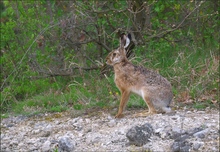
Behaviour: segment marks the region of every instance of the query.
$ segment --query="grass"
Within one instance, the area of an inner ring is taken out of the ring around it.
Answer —
[[[175,103],[177,104],[180,102],[187,103],[187,104],[191,103],[196,105],[200,102],[205,102],[210,101],[212,105],[219,107],[219,60],[220,58],[218,50],[216,48],[212,49],[196,48],[194,46],[188,47],[184,47],[174,50],[171,46],[166,52],[159,47],[155,52],[155,50],[147,52],[145,57],[139,53],[138,57],[143,56],[137,63],[139,63],[157,71],[162,75],[168,79],[171,83],[173,87],[173,92],[175,96]],[[202,98],[206,97],[208,100],[204,101]],[[192,106],[196,108],[199,106]]]
[[[193,46],[189,47],[180,47],[176,51],[173,46],[167,47],[166,48],[160,47],[152,49],[150,48],[138,48],[135,50],[136,57],[131,60],[135,64],[142,65],[146,67],[157,71],[172,83],[174,96],[174,105],[186,105],[198,109],[203,109],[207,107],[215,107],[219,108],[219,61],[220,57],[217,50],[213,49],[195,48]],[[43,112],[60,112],[65,111],[71,108],[81,111],[96,107],[100,109],[107,109],[111,110],[118,107],[120,96],[119,90],[117,88],[114,83],[113,72],[107,78],[100,78],[99,71],[85,73],[83,76],[65,79],[61,77],[56,78],[33,81],[30,83],[24,83],[20,92],[32,94],[29,96],[25,97],[20,100],[13,100],[17,98],[12,94],[12,88],[10,88],[2,94],[6,100],[0,104],[6,109],[6,114],[3,115],[7,117],[7,112],[11,112],[15,114],[24,114],[26,115]],[[141,98],[135,95],[131,95],[127,108],[146,108],[147,106]],[[150,51],[147,51],[143,54],[144,49]],[[38,93],[33,94],[33,90]],[[15,91],[19,92],[18,87]],[[28,90],[29,86],[32,89]]]
[[[47,91],[42,93],[26,99],[18,102],[13,102],[10,106],[10,112],[17,114],[29,115],[34,113],[45,112],[60,112],[65,111],[70,108],[72,108],[75,110],[84,110],[88,108],[97,107],[104,108],[114,106],[115,100],[119,98],[119,94],[117,89],[114,84],[113,79],[113,75],[107,79],[97,79],[98,75],[97,73],[96,77],[90,77],[88,74],[87,79],[82,79],[77,81],[75,80],[71,81],[63,87],[59,82],[55,82],[58,86],[51,88]],[[64,88],[66,89],[59,89]]]

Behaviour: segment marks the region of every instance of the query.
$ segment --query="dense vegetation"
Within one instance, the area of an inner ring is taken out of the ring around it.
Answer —
[[[134,56],[130,59],[133,63],[146,66],[157,71],[172,83],[174,95],[174,107],[178,107],[181,102],[184,106],[188,103],[197,108],[204,108],[208,106],[218,106],[219,104],[219,24],[219,5],[218,1],[201,1],[147,0],[129,0],[97,1],[93,0],[89,1],[85,0],[66,1],[56,0],[43,0],[39,1],[1,1],[1,50],[0,54],[1,66],[1,111],[28,114],[39,112],[51,111],[52,112],[73,109],[78,110],[99,107],[105,109],[111,109],[117,106],[120,95],[113,81],[113,73],[110,67],[103,77],[101,71],[104,65],[106,55],[114,48],[118,47],[118,35],[121,33],[131,33],[135,46],[133,50]],[[130,107],[146,107],[142,100],[136,96],[132,96],[128,105]]]

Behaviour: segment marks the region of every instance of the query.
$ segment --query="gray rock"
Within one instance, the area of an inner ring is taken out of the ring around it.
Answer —
[[[41,132],[39,136],[42,137],[49,137],[51,133],[50,131],[44,131],[42,132]]]
[[[92,144],[99,143],[101,139],[100,135],[101,137],[101,135],[97,133],[97,134],[92,133],[90,134],[91,133],[87,134],[87,136],[85,140],[87,142],[85,143],[89,145]]]
[[[206,129],[198,132],[197,132],[194,134],[193,135],[194,137],[201,138],[205,138],[206,134],[209,132],[209,128]]]
[[[72,140],[68,137],[63,137],[59,140],[58,144],[59,150],[61,152],[70,152],[74,150],[75,148],[75,141]]]
[[[39,134],[41,130],[39,129],[35,129],[37,130],[33,130],[32,133],[33,134]]]
[[[9,145],[12,146],[18,145],[18,141],[16,140],[12,140]]]
[[[114,120],[110,120],[108,123],[108,126],[110,127],[114,127],[112,126],[116,125],[116,121],[113,119]]]
[[[71,120],[71,121],[73,124],[77,122],[77,121],[81,118],[77,117]]]
[[[174,142],[171,146],[171,151],[174,152],[189,152],[191,147],[190,148],[190,144],[186,141],[185,140],[183,141],[174,141]]]
[[[200,150],[198,149],[203,145],[200,143],[195,143],[193,146],[193,150],[198,151],[196,150]]]
[[[176,133],[175,129],[172,129],[172,127],[168,125],[169,126],[165,126],[164,128],[164,126],[155,130],[156,135],[161,138],[164,139],[168,138],[172,138],[173,135],[174,137],[174,132],[176,135]]]
[[[176,138],[171,146],[171,151],[174,152],[189,152],[191,147],[187,140],[188,139],[190,138],[190,135],[186,134],[183,133],[182,135],[179,131],[178,134],[180,134],[179,137]]]
[[[183,135],[187,134],[187,132],[186,131],[182,129],[177,127],[173,127],[171,131],[170,133],[169,131],[169,135],[171,139],[176,139],[182,136]]]
[[[51,142],[47,140],[42,146],[42,151],[45,152],[49,151],[50,149]]]
[[[180,142],[182,142],[189,138],[190,138],[190,136],[186,134],[182,134],[184,135],[181,135],[175,139],[175,141]]]
[[[178,142],[174,142],[171,146],[171,151],[174,152],[178,152],[180,149],[180,143]]]
[[[198,128],[194,128],[187,131],[187,134],[192,135],[205,129],[203,128],[205,127],[196,127]]]
[[[12,127],[15,125],[13,124],[7,124],[6,128],[7,126],[7,128]]]
[[[0,140],[2,140],[5,136],[6,135],[2,133],[0,136]]]
[[[137,126],[133,127],[130,129],[128,131],[126,135],[126,136],[129,140],[129,144],[132,144],[137,146],[141,146],[145,144],[149,141],[149,139],[154,132],[153,128],[152,127],[149,123],[147,123],[141,126]]]

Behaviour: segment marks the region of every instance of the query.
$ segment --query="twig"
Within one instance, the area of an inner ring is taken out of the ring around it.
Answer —
[[[13,71],[9,74],[7,78],[5,79],[4,80],[1,86],[0,90],[2,90],[6,82],[15,71],[19,71],[18,70],[21,66],[21,64],[23,61],[25,57],[30,50],[33,45],[39,37],[41,35],[49,29],[60,24],[61,23],[57,23],[57,24],[52,25],[43,29],[37,36],[28,48],[24,54],[19,62],[18,61],[17,67],[15,67]],[[15,78],[17,76],[15,75],[12,81],[14,81]]]
[[[197,6],[187,15],[185,17],[180,23],[181,24],[178,24],[175,28],[168,30],[162,32],[156,35],[154,35],[147,38],[149,39],[156,38],[156,37],[160,38],[165,35],[169,33],[178,29],[185,21],[194,11],[200,7],[203,2],[204,4],[204,1],[201,1],[199,5]]]

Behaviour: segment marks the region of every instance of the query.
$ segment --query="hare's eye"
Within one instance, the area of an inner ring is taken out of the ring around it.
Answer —
[[[113,53],[113,57],[117,56],[116,55],[116,53]]]

